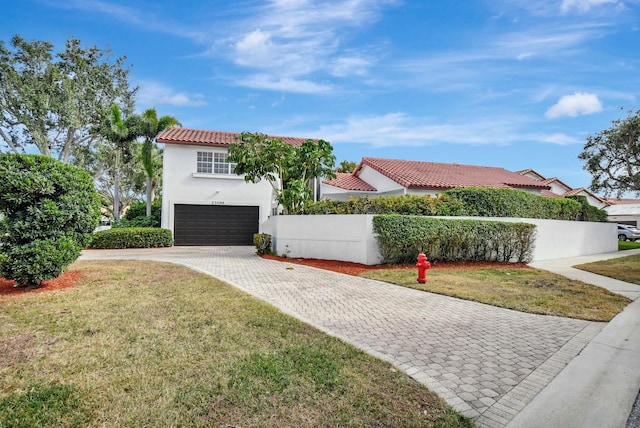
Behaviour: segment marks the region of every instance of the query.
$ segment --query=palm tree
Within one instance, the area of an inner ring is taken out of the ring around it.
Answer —
[[[120,216],[120,170],[122,162],[128,162],[130,157],[131,143],[139,136],[138,127],[138,117],[132,116],[125,119],[121,110],[117,104],[112,104],[110,110],[107,122],[102,131],[103,136],[112,143],[115,153],[115,163],[113,167],[114,183],[114,187],[113,210],[114,220],[119,220]]]
[[[154,193],[153,191],[157,184],[154,180],[155,170],[154,153],[158,151],[157,145],[153,141],[160,132],[170,127],[183,125],[175,118],[171,116],[163,116],[158,119],[156,110],[153,107],[144,111],[140,117],[141,121],[140,135],[144,137],[144,141],[142,147],[142,162],[146,177],[146,215],[151,217],[151,205]]]

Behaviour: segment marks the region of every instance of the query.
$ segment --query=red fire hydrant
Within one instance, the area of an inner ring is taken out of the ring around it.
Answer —
[[[427,259],[426,255],[424,253],[420,253],[417,258],[418,275],[417,282],[422,283],[426,283],[427,280],[426,275],[426,271],[431,268],[431,263]]]

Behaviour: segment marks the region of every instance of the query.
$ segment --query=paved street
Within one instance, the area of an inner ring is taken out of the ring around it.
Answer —
[[[392,363],[439,395],[460,412],[475,419],[480,427],[503,427],[523,409],[585,346],[606,324],[555,317],[527,314],[476,303],[298,265],[262,259],[254,255],[254,247],[175,247],[163,249],[107,250],[88,250],[83,253],[81,260],[113,259],[148,259],[182,264],[219,278],[322,330]]]

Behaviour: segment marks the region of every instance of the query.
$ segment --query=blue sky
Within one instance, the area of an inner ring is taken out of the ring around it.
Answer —
[[[137,111],[154,106],[160,115],[173,115],[189,128],[239,132],[244,131],[324,139],[332,142],[337,159],[358,161],[366,156],[504,167],[509,170],[534,169],[546,177],[557,177],[573,187],[588,187],[590,178],[577,158],[587,137],[609,127],[613,119],[626,117],[626,111],[640,109],[640,0],[473,0],[462,2],[443,0],[260,0],[184,0],[180,2],[164,0],[113,1],[105,0],[23,0],[6,2],[0,19],[0,37],[6,42],[16,33],[28,39],[49,40],[60,50],[69,36],[81,39],[84,45],[110,46],[116,56],[127,55],[132,85],[138,84]]]

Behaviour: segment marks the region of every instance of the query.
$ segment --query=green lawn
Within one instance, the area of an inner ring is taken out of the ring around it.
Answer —
[[[0,426],[121,427],[161,426],[268,427],[410,427],[472,427],[472,421],[454,412],[442,399],[391,366],[313,328],[232,287],[210,277],[176,265],[129,261],[125,262],[81,262],[71,266],[83,275],[77,287],[51,292],[0,298]]]
[[[640,255],[634,255],[630,256],[602,261],[579,265],[573,266],[576,268],[631,283],[640,284]]]
[[[618,247],[619,251],[634,249],[636,249],[640,248],[640,242],[632,241],[618,241]]]
[[[420,285],[416,280],[416,268],[399,268],[367,271],[362,276],[403,286],[525,312],[599,321],[609,321],[631,301],[627,298],[613,293],[605,289],[569,279],[552,273],[527,267],[515,268],[505,267],[485,268],[481,267],[465,269],[435,267],[428,271],[428,282]]]

